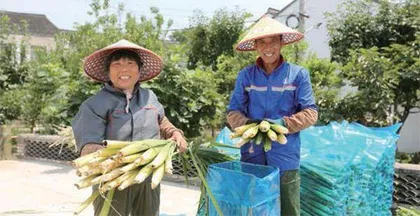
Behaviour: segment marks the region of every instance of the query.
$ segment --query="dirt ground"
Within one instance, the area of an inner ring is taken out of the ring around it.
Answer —
[[[79,190],[73,185],[80,178],[76,176],[75,171],[70,165],[48,161],[30,160],[25,160],[8,160],[0,161],[0,215],[12,215],[27,216],[32,215],[50,216],[73,215],[73,211],[89,196],[91,192],[90,188]],[[195,215],[197,204],[200,194],[199,188],[190,186],[188,189],[183,182],[163,181],[161,187],[161,193],[160,216],[186,216]],[[90,205],[81,215],[93,215],[93,209]]]

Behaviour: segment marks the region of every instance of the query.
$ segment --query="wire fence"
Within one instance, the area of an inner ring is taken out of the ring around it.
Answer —
[[[27,157],[34,158],[45,159],[68,162],[75,159],[80,155],[76,152],[75,152],[73,147],[70,147],[65,144],[63,145],[54,146],[50,147],[50,145],[60,138],[60,136],[52,135],[21,134],[17,138],[17,155],[21,157]],[[182,164],[178,159],[174,158],[173,161],[173,175],[185,176],[183,171]],[[191,170],[187,172],[187,177],[196,177],[197,173]],[[192,165],[192,160],[188,162]]]

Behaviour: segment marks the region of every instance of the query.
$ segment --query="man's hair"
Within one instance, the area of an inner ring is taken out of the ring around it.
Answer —
[[[141,60],[139,55],[135,52],[131,50],[123,49],[121,50],[119,50],[115,51],[108,55],[104,62],[105,66],[105,70],[108,74],[109,73],[109,69],[112,62],[115,61],[122,59],[132,60],[136,62],[139,68],[141,68],[143,64],[142,60]]]

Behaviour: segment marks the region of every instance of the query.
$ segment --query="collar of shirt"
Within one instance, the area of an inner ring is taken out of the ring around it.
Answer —
[[[113,83],[105,83],[105,86],[104,87],[107,91],[112,93],[118,96],[124,97],[124,98],[126,97],[126,93],[123,91],[119,89],[113,87],[112,84]],[[130,95],[134,95],[139,91],[140,83],[136,83],[135,87],[134,85],[133,93]]]
[[[256,65],[264,71],[265,71],[263,65],[263,61],[261,57],[259,56],[256,60]],[[280,57],[280,61],[279,61],[277,66],[275,70],[274,71],[276,70],[283,64],[284,60],[283,56],[281,54]]]
[[[126,100],[125,112],[128,113],[129,113],[130,103],[131,98],[139,91],[139,88],[140,84],[138,83],[136,83],[134,87],[132,95],[131,93],[124,90],[122,90],[115,88],[111,85],[113,83],[105,83],[105,89],[114,94],[125,98]]]

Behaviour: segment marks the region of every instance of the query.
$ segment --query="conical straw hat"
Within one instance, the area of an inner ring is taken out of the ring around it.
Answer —
[[[301,40],[304,36],[303,34],[297,31],[292,29],[268,16],[264,16],[253,26],[250,29],[247,33],[237,45],[235,50],[242,51],[251,51],[255,50],[255,40],[261,38],[277,35],[282,35],[282,44],[284,45],[292,43]]]
[[[117,50],[125,49],[133,51],[138,54],[143,64],[140,68],[140,75],[139,80],[140,82],[144,81],[149,80],[157,76],[161,71],[163,67],[163,61],[158,55],[153,52],[138,45],[133,43],[126,40],[121,40],[117,42],[99,50],[93,53],[85,58],[83,67],[86,75],[95,80],[104,83],[109,81],[110,79],[108,74],[105,70],[105,61],[108,56],[113,52]]]

